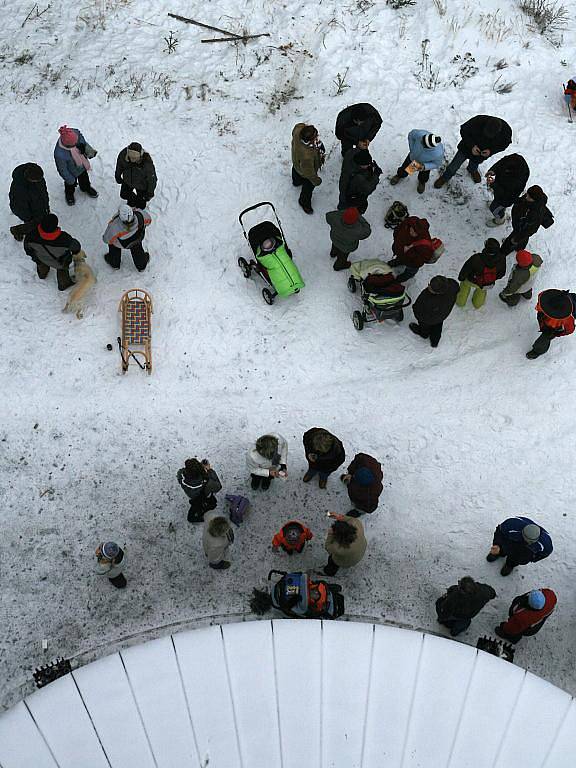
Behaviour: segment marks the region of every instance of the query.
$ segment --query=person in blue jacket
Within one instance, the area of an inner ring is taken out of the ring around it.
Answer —
[[[413,129],[408,134],[409,153],[394,175],[389,180],[391,185],[395,185],[407,176],[418,172],[418,180],[417,191],[422,195],[430,175],[430,171],[440,167],[444,159],[444,147],[440,137],[425,130]]]
[[[508,576],[516,566],[544,559],[550,555],[553,550],[551,537],[546,530],[527,517],[513,517],[505,520],[495,528],[492,546],[486,560],[491,563],[501,557],[506,557],[506,561],[501,570],[501,576]]]
[[[97,155],[97,151],[89,145],[80,131],[62,125],[59,129],[60,137],[55,146],[54,155],[57,171],[64,181],[66,202],[70,205],[75,205],[75,189],[78,184],[82,192],[93,198],[98,197],[98,192],[92,187],[88,173],[91,168],[89,160]]]

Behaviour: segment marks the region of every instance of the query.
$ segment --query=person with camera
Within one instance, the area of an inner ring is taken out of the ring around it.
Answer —
[[[215,494],[219,492],[222,488],[219,477],[206,458],[200,461],[196,458],[186,460],[184,466],[177,471],[177,480],[189,500],[188,522],[203,522],[205,513],[216,508],[217,504]]]
[[[123,569],[126,563],[125,551],[115,542],[108,541],[99,544],[95,552],[97,563],[97,575],[106,576],[112,585],[117,588],[121,589],[126,587],[127,581],[123,573]]]
[[[54,153],[55,162],[57,170],[64,182],[65,190],[65,198],[68,205],[75,205],[75,191],[77,184],[83,192],[92,198],[98,198],[98,192],[92,187],[88,172],[92,168],[89,161],[97,155],[97,151],[89,145],[80,131],[64,125],[59,128],[60,137],[55,146]]]

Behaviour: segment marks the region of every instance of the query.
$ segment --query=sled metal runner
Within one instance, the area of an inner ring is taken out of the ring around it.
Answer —
[[[132,358],[141,369],[151,375],[152,369],[151,330],[151,315],[153,311],[152,297],[145,290],[139,289],[130,289],[123,294],[119,304],[119,310],[122,316],[121,321],[121,337],[118,337],[118,341],[121,359],[121,368],[123,375],[128,369],[130,361]]]

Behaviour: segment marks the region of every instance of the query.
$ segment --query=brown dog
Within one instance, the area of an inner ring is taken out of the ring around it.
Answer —
[[[71,312],[75,313],[78,319],[82,319],[84,307],[83,299],[91,287],[95,284],[96,280],[94,273],[90,267],[86,262],[86,253],[81,249],[77,254],[73,256],[74,268],[75,284],[71,290],[63,312]]]

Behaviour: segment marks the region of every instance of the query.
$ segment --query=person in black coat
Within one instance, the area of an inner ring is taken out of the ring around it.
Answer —
[[[72,286],[74,282],[70,276],[69,269],[73,256],[81,251],[81,244],[69,234],[59,228],[57,215],[49,214],[44,217],[34,230],[26,235],[24,241],[24,250],[32,259],[36,265],[37,272],[39,279],[45,279],[48,275],[51,268],[56,269],[58,290],[63,291]]]
[[[505,210],[516,202],[522,193],[529,178],[530,172],[527,162],[521,155],[514,153],[504,157],[492,166],[486,173],[487,184],[494,194],[494,198],[489,207],[493,215],[486,223],[490,226],[497,226],[505,222]]]
[[[382,171],[373,160],[367,149],[350,149],[344,158],[339,183],[339,197],[338,210],[344,210],[351,207],[357,208],[360,214],[364,214],[368,206],[368,197],[376,189]]]
[[[305,483],[310,482],[317,474],[319,478],[319,487],[325,490],[328,476],[345,462],[345,451],[341,441],[327,430],[320,428],[312,428],[303,435],[303,441],[308,467],[303,479]]]
[[[154,196],[157,180],[154,164],[150,155],[143,149],[141,143],[134,142],[120,151],[117,160],[115,174],[116,183],[121,184],[120,195],[130,206],[142,209]]]
[[[439,623],[450,628],[450,634],[453,638],[470,627],[471,621],[489,601],[496,597],[496,592],[491,586],[477,582],[467,575],[459,580],[457,585],[450,586],[445,595],[436,600],[436,610]]]
[[[12,173],[12,180],[9,192],[9,200],[11,212],[25,223],[10,228],[11,233],[17,241],[22,241],[25,235],[34,230],[42,218],[50,212],[49,197],[42,168],[34,163],[27,163],[17,166]]]
[[[551,214],[547,208],[547,196],[538,184],[530,187],[522,197],[513,205],[511,214],[512,218],[512,233],[506,237],[501,246],[501,251],[506,255],[512,252],[525,249],[531,236],[535,234],[542,225],[549,226],[553,221]]]
[[[222,487],[219,477],[206,459],[199,461],[195,458],[185,460],[185,466],[177,471],[177,480],[189,500],[188,522],[203,522],[205,513],[216,508],[217,502],[214,494],[220,491]]]
[[[468,160],[467,170],[476,184],[481,182],[481,178],[478,168],[481,163],[488,158],[506,149],[512,141],[512,131],[509,125],[502,119],[486,115],[477,115],[462,125],[460,129],[461,138],[455,156],[434,184],[437,189],[443,187],[454,175],[463,163]]]
[[[443,324],[450,314],[454,306],[459,289],[459,283],[453,279],[439,275],[432,278],[428,286],[420,294],[413,305],[413,312],[417,322],[408,324],[411,331],[425,339],[429,339],[431,347],[437,347],[442,334]]]
[[[341,144],[342,157],[352,148],[356,147],[362,149],[367,149],[370,143],[374,139],[382,124],[382,119],[378,111],[370,103],[362,103],[348,106],[338,114],[335,127],[335,133]]]

